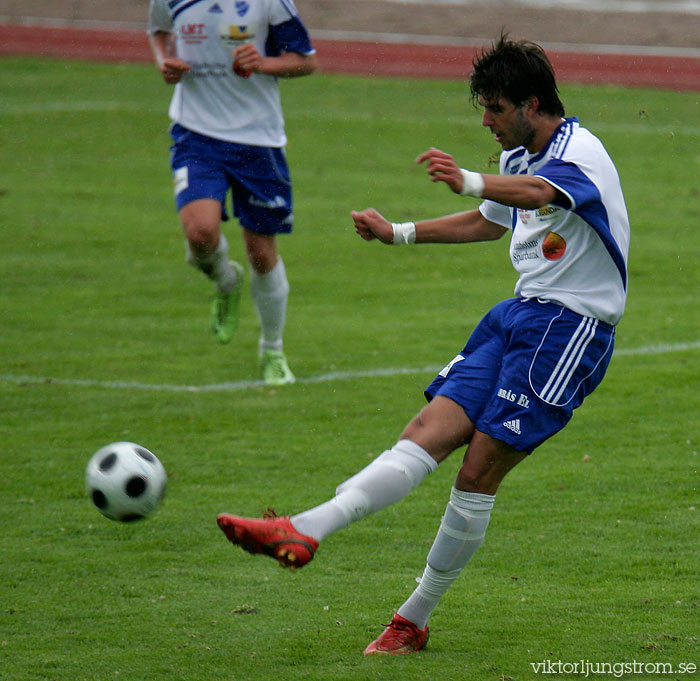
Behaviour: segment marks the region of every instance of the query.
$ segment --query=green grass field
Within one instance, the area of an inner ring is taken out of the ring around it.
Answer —
[[[230,346],[217,346],[207,327],[211,284],[184,263],[184,248],[172,202],[166,112],[170,92],[151,67],[5,57],[0,63],[0,290],[2,317],[0,339],[0,680],[5,681],[299,681],[529,681],[545,677],[531,667],[541,661],[668,664],[675,672],[629,674],[622,679],[683,679],[681,664],[700,664],[700,418],[700,252],[697,235],[700,218],[700,106],[698,93],[563,86],[567,112],[602,137],[620,171],[633,226],[629,303],[608,377],[565,429],[512,473],[501,488],[485,544],[432,616],[430,645],[422,653],[402,658],[363,658],[362,650],[416,585],[459,464],[458,452],[406,500],[327,539],[308,568],[293,574],[229,545],[214,524],[219,511],[256,515],[269,504],[283,515],[327,500],[338,484],[388,446],[423,403],[422,388],[461,348],[472,327],[492,304],[511,295],[515,279],[507,257],[507,243],[391,249],[356,237],[348,212],[372,205],[394,220],[434,216],[478,205],[429,182],[413,159],[431,144],[449,150],[467,167],[486,171],[497,148],[467,99],[465,83],[319,75],[282,84],[296,202],[296,233],[279,240],[292,287],[285,348],[299,383],[276,391],[255,384],[258,325],[249,295],[244,295],[240,333]],[[158,453],[170,474],[167,499],[157,515],[136,525],[106,521],[89,503],[83,488],[84,466],[97,447],[122,438],[138,442]],[[242,255],[236,224],[226,226],[234,255]]]

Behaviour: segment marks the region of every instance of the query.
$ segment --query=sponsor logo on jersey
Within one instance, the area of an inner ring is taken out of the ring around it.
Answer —
[[[545,219],[554,215],[561,209],[557,207],[550,204],[537,209],[536,214],[538,218]]]
[[[229,26],[228,28],[229,30],[228,37],[234,40],[244,40],[249,38],[253,36],[251,36],[247,26]]]
[[[191,70],[188,72],[188,76],[195,78],[207,78],[211,76],[216,77],[230,77],[230,65],[223,63],[208,63],[204,62],[200,63],[190,61]]]
[[[534,210],[530,210],[518,208],[517,210],[518,216],[521,222],[526,225],[530,224],[531,222],[538,223],[554,220],[561,209],[553,205],[549,204]]]
[[[528,260],[537,260],[540,258],[539,249],[539,240],[535,238],[527,241],[519,241],[513,244],[512,249],[512,260],[516,265],[520,262]]]
[[[233,46],[240,45],[242,42],[251,40],[255,37],[257,29],[257,24],[241,25],[220,24],[219,29],[219,36],[221,41],[225,44]]]
[[[542,245],[542,250],[546,259],[551,260],[557,260],[563,256],[566,250],[567,245],[565,239],[556,233],[554,232],[549,232],[545,238]]]
[[[205,24],[201,23],[195,24],[182,24],[180,27],[180,37],[186,44],[199,44],[208,38],[205,32]]]

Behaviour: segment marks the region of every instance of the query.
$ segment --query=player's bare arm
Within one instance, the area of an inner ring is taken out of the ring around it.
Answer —
[[[236,48],[233,52],[234,63],[237,70],[248,74],[257,73],[284,78],[291,78],[309,75],[316,70],[317,62],[315,54],[305,55],[295,52],[286,52],[276,57],[265,57],[261,55],[253,44],[246,44]]]
[[[356,233],[362,238],[367,241],[371,241],[376,239],[386,244],[393,244],[393,231],[392,224],[377,211],[373,208],[369,208],[362,211],[352,211],[351,215],[353,219]]]
[[[477,209],[432,219],[415,222],[415,243],[464,243],[495,240],[501,237],[507,230],[503,227],[487,220]],[[357,234],[366,241],[378,240],[386,244],[398,243],[395,238],[395,233],[398,226],[389,221],[373,208],[369,208],[362,211],[355,211],[351,213]]]
[[[416,243],[470,243],[497,240],[503,236],[507,229],[486,219],[479,210],[470,210],[433,219],[423,220],[416,223]]]
[[[445,182],[454,193],[477,196],[481,198],[492,200],[505,205],[528,209],[536,209],[554,202],[558,191],[551,185],[539,177],[527,175],[505,175],[473,173],[460,168],[451,155],[438,149],[432,148],[420,155],[415,161],[419,164],[425,163],[427,172],[431,177],[433,182]],[[465,187],[465,182],[475,182],[475,187],[479,191],[471,191],[469,187]]]
[[[191,69],[190,65],[175,54],[175,36],[171,33],[161,31],[157,31],[149,37],[152,51],[158,68],[164,80],[168,84],[175,84],[179,82],[184,74]]]

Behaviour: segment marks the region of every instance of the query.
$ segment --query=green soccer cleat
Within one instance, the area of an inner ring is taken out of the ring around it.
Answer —
[[[295,377],[289,368],[284,353],[279,351],[267,350],[260,357],[260,365],[262,377],[265,384],[271,386],[279,386],[295,383]]]
[[[237,278],[235,288],[229,293],[225,293],[217,290],[216,296],[212,303],[211,310],[211,325],[215,336],[219,342],[223,344],[231,341],[238,325],[239,309],[241,293],[244,277],[244,271],[241,265],[231,260],[231,265],[236,272]]]

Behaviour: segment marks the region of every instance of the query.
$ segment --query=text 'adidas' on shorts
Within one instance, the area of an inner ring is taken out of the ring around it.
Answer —
[[[226,196],[230,187],[232,193],[234,214],[245,228],[258,233],[268,235],[291,232],[293,227],[292,192],[290,176],[284,149],[237,144],[198,134],[175,123],[171,128],[171,159],[176,205],[178,211],[186,204],[198,199],[211,198],[222,203],[222,220],[228,219],[225,206]]]
[[[583,316],[555,303],[532,299],[509,299],[495,306],[476,327],[463,350],[442,370],[424,392],[429,401],[437,395],[446,396],[461,405],[478,430],[506,443],[516,450],[529,453],[565,426],[574,411],[602,380],[613,352],[615,328],[591,317]]]

